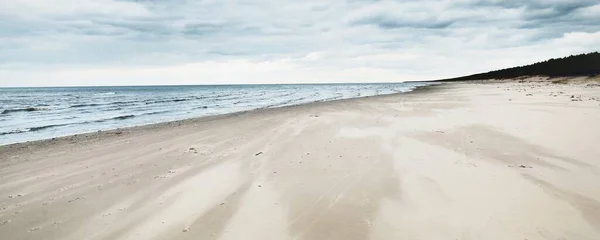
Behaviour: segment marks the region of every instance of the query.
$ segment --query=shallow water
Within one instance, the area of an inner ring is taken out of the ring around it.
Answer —
[[[225,85],[203,86],[138,86],[116,87],[77,87],[55,88],[0,88],[0,145],[110,129],[170,121],[196,117],[215,115],[264,108],[269,108],[323,101],[406,92],[427,83],[382,83],[378,84],[332,84],[310,85]]]

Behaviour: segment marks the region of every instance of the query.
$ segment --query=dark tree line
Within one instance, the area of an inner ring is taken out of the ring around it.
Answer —
[[[554,77],[577,76],[591,76],[600,75],[600,52],[594,52],[586,54],[574,55],[561,58],[548,60],[529,65],[499,70],[451,79],[444,79],[447,80],[471,80],[494,79],[504,79],[515,78],[525,76],[543,76]]]

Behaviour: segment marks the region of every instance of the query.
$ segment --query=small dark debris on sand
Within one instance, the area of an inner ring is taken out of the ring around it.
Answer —
[[[516,165],[518,166],[512,165],[507,165],[512,168],[516,167],[521,168],[533,168],[531,166],[521,165]]]
[[[259,152],[255,154],[255,156],[259,156],[259,155],[263,154],[263,152]]]
[[[316,114],[315,114],[311,115],[308,117],[313,117],[316,118],[320,116]]]

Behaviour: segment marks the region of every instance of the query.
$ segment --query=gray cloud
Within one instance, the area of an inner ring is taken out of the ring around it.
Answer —
[[[596,0],[526,0],[522,1],[472,0],[453,1],[449,0],[399,1],[359,0],[306,1],[244,0],[219,1],[213,0],[132,0],[70,1],[68,5],[54,4],[50,1],[28,2],[1,0],[3,7],[0,11],[0,64],[39,65],[142,66],[171,65],[221,60],[284,61],[310,68],[345,69],[367,67],[388,71],[399,71],[423,73],[430,71],[468,72],[498,67],[505,63],[524,64],[527,59],[501,55],[514,48],[533,53],[531,60],[541,60],[549,56],[557,57],[564,53],[599,50],[589,45],[572,43],[558,51],[555,46],[574,36],[592,38],[600,31],[600,3]],[[475,58],[496,53],[498,60],[490,60],[489,65],[468,66]],[[426,61],[427,56],[437,56],[441,61],[451,59],[454,65],[444,69],[433,65],[441,62]]]
[[[399,19],[395,19],[391,17],[378,15],[357,20],[351,23],[357,25],[374,25],[380,28],[387,29],[415,28],[418,29],[442,29],[450,27],[454,22],[450,20],[440,21],[436,19],[429,19],[421,21],[416,21]]]
[[[546,27],[551,28],[558,24],[570,24],[572,28],[567,30],[577,30],[583,27],[598,26],[598,20],[600,20],[600,15],[588,16],[582,14],[584,9],[600,6],[600,2],[593,0],[529,0],[527,1],[476,1],[469,3],[460,4],[461,7],[473,7],[490,8],[490,13],[501,9],[518,9],[523,12],[518,19],[520,26],[526,28],[539,28]],[[586,29],[597,30],[600,28],[587,28]]]

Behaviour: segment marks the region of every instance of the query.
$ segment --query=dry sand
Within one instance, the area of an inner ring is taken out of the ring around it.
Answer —
[[[420,90],[413,93],[355,99],[197,119],[0,147],[0,239],[60,239],[70,240],[93,239],[302,239],[529,239],[600,239],[600,86],[527,81],[507,83],[452,83]]]

